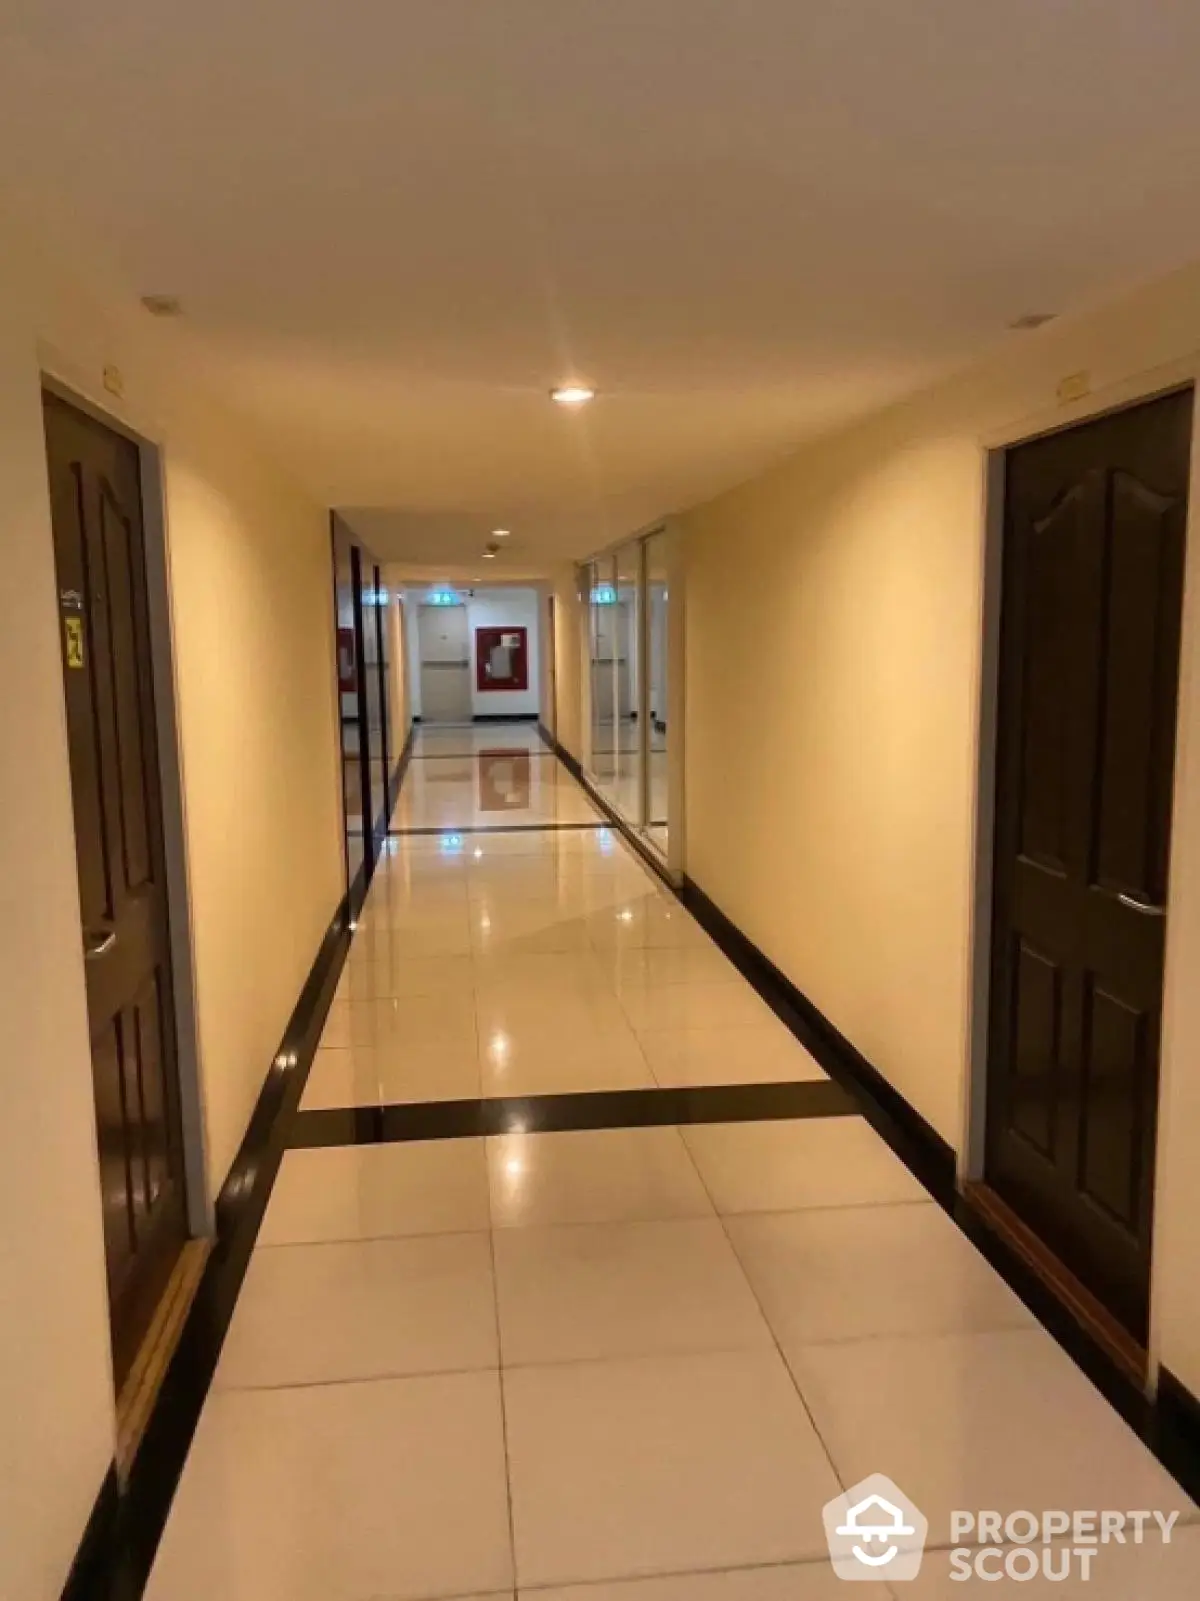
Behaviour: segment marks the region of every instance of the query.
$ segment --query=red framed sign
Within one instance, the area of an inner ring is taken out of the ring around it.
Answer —
[[[357,687],[356,641],[354,628],[339,627],[337,631],[337,652],[339,688],[342,693],[354,693]]]
[[[528,687],[527,642],[527,629],[523,626],[509,627],[476,627],[476,654],[477,688],[480,692],[499,691],[525,691]]]

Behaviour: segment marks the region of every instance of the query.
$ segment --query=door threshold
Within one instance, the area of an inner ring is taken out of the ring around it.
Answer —
[[[201,1278],[212,1245],[209,1239],[191,1239],[183,1247],[142,1343],[118,1394],[116,1407],[117,1433],[115,1460],[119,1479],[124,1482],[131,1468],[152,1413],[167,1368],[173,1355]]]
[[[1147,1350],[1134,1337],[993,1189],[981,1181],[965,1184],[962,1196],[975,1213],[1025,1264],[1128,1380],[1144,1391],[1148,1380],[1149,1362]]]

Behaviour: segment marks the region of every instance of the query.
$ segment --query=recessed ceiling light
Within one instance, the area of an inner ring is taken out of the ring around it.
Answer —
[[[510,530],[503,528],[497,528],[492,531],[493,538],[506,538],[510,536]]]
[[[1023,314],[1008,324],[1011,331],[1031,331],[1038,328],[1055,319],[1057,313],[1035,312]]]
[[[483,559],[495,559],[497,551],[488,549],[483,551],[482,556]]]
[[[557,404],[569,409],[579,408],[595,398],[595,390],[582,384],[569,383],[553,388],[550,392],[550,398]]]
[[[163,294],[149,294],[142,297],[141,304],[151,315],[164,318],[170,318],[182,315],[182,305],[180,300],[175,296]]]

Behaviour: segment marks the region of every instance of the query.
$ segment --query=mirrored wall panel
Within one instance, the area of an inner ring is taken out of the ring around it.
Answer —
[[[640,827],[644,821],[642,742],[642,725],[639,719],[640,598],[642,547],[640,541],[632,541],[617,552],[615,596],[613,615],[615,694],[615,755],[612,800],[624,816]]]
[[[645,602],[647,614],[647,836],[664,857],[667,853],[669,832],[668,741],[668,694],[669,686],[667,536],[659,531],[645,540]]]
[[[670,701],[668,534],[658,531],[631,541],[614,553],[596,558],[581,569],[581,601],[586,610],[591,689],[590,776],[600,792],[664,859],[668,856],[670,790],[668,709]]]
[[[618,643],[615,623],[616,603],[616,565],[614,556],[607,556],[592,563],[589,594],[589,628],[591,675],[591,765],[593,778],[607,798],[614,799],[617,767],[616,658]]]

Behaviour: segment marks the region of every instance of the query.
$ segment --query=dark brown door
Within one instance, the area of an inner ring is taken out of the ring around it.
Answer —
[[[993,967],[985,1177],[990,1185],[1133,1334],[1144,1341],[1147,1324],[1164,944],[1192,395],[1169,396],[1017,448],[1007,458],[1001,655]]]
[[[118,1383],[124,1377],[186,1237],[174,1019],[138,450],[133,444],[49,393],[44,397],[85,966],[114,1355]]]

